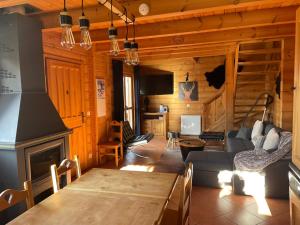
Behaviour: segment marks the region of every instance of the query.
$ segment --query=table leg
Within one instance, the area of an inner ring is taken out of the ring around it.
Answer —
[[[115,164],[117,168],[118,166],[119,159],[118,154],[118,147],[116,147],[115,150]]]

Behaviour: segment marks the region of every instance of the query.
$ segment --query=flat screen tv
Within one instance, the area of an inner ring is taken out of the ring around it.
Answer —
[[[140,77],[140,94],[143,95],[165,95],[172,94],[174,93],[173,82],[173,73],[169,73],[167,74],[160,74],[162,75],[156,74],[142,74]]]

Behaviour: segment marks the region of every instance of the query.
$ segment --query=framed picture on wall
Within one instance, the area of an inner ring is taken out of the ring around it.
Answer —
[[[97,116],[99,117],[106,116],[106,107],[105,90],[105,80],[103,79],[96,79],[96,84],[97,102]]]
[[[197,81],[193,81],[191,82],[179,82],[179,98],[180,100],[184,100],[185,102],[198,101],[198,83]]]

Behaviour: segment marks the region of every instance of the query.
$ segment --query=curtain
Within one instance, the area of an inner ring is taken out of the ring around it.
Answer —
[[[114,105],[113,112],[113,120],[122,121],[124,121],[124,106],[123,87],[123,62],[119,60],[112,60],[112,64],[113,84],[113,103],[114,101],[113,107]]]
[[[135,66],[134,69],[134,88],[135,94],[134,92],[135,104],[135,131],[136,135],[140,135],[141,133],[141,129],[140,112],[140,68],[139,66]]]

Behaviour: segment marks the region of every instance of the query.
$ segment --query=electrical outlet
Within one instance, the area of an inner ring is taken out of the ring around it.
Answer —
[[[91,159],[92,159],[93,156],[91,152],[88,156],[90,160]]]

